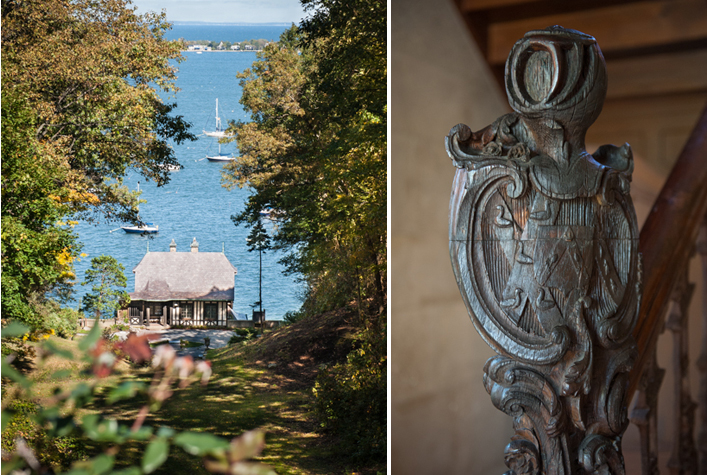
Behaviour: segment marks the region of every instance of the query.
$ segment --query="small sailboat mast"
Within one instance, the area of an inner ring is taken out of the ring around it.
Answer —
[[[221,122],[218,111],[218,97],[216,100],[216,131],[221,131]]]
[[[203,132],[206,136],[211,137],[222,138],[226,136],[225,132],[221,126],[221,120],[219,116],[218,99],[216,99],[216,126],[214,131],[209,131],[203,130]]]

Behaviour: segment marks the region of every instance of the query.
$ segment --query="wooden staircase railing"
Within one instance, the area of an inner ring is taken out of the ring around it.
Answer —
[[[641,231],[639,249],[643,256],[644,282],[640,313],[634,332],[640,354],[631,372],[627,401],[630,402],[637,389],[639,395],[629,417],[641,430],[642,474],[658,474],[658,447],[657,416],[658,394],[666,371],[657,366],[656,349],[659,335],[665,327],[673,333],[674,434],[672,451],[668,466],[673,474],[696,474],[705,472],[705,420],[706,414],[705,393],[705,347],[698,364],[701,373],[700,409],[702,426],[698,434],[700,457],[694,439],[695,404],[690,396],[688,345],[688,309],[695,285],[688,282],[688,262],[697,251],[705,259],[704,235],[698,243],[700,231],[706,220],[706,172],[707,114],[705,110],[696,125]]]
[[[704,111],[681,154],[673,170],[655,203],[640,233],[640,249],[644,263],[644,287],[639,319],[633,333],[639,349],[639,357],[630,375],[629,395],[632,395],[641,377],[642,370],[655,348],[659,333],[663,327],[665,313],[675,285],[679,279],[690,256],[694,253],[695,243],[706,212],[706,174],[707,160],[706,149],[707,137],[706,128],[707,112]]]

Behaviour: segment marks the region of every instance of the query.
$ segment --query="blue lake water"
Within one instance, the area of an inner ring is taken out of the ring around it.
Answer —
[[[77,279],[81,282],[92,258],[104,254],[112,255],[125,266],[129,292],[134,290],[134,275],[132,271],[145,254],[149,245],[151,251],[168,252],[170,240],[175,239],[178,252],[187,252],[194,237],[198,240],[200,252],[221,252],[224,244],[224,253],[238,271],[235,281],[234,309],[238,312],[251,314],[251,306],[258,300],[259,252],[247,252],[246,241],[249,229],[233,225],[230,217],[241,210],[251,190],[235,188],[231,192],[220,185],[222,164],[207,161],[204,156],[217,152],[217,139],[202,135],[203,129],[213,130],[215,125],[215,99],[219,98],[220,114],[224,126],[230,120],[249,120],[239,103],[241,89],[235,76],[237,72],[248,68],[257,57],[253,52],[206,52],[202,54],[187,51],[185,61],[179,64],[177,85],[182,89],[166,101],[178,103],[174,113],[182,115],[193,125],[192,132],[200,137],[197,141],[174,146],[177,159],[185,168],[171,174],[171,183],[159,188],[136,173],[130,172],[125,182],[131,189],[139,188],[146,203],[141,205],[140,214],[144,221],[159,224],[159,234],[150,236],[127,234],[119,228],[122,223],[103,223],[95,225],[82,222],[75,226],[87,257],[76,263]],[[283,267],[277,261],[285,254],[271,251],[263,253],[263,304],[268,319],[280,319],[288,311],[297,310],[300,306],[301,285],[295,282],[293,276],[283,276]],[[235,144],[222,145],[222,152],[237,154]],[[77,284],[77,298],[83,296],[89,289]],[[276,223],[264,218],[265,227],[272,230]]]

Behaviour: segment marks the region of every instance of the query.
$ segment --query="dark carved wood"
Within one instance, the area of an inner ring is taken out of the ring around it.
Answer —
[[[707,468],[706,453],[707,448],[706,443],[707,438],[706,434],[707,418],[707,341],[707,296],[704,292],[703,297],[703,329],[702,327],[703,340],[701,353],[696,363],[697,368],[700,373],[700,385],[698,399],[699,418],[700,426],[698,432],[698,473],[706,473]],[[706,248],[707,216],[705,216],[704,223],[697,240],[696,250],[701,259],[703,272],[703,280],[701,284],[701,290],[707,289]]]
[[[606,90],[606,64],[594,38],[576,31],[554,27],[529,32],[514,45],[505,67],[505,86],[513,111],[475,134],[463,123],[454,127],[446,138],[446,149],[456,168],[450,204],[450,252],[455,275],[476,330],[499,355],[489,360],[484,369],[484,383],[496,407],[514,417],[515,434],[504,452],[510,474],[625,473],[620,439],[628,424],[625,400],[629,374],[638,352],[632,335],[641,299],[642,262],[638,250],[638,227],[628,189],[634,165],[630,146],[604,145],[591,155],[585,149],[585,132],[601,112]]]
[[[647,364],[640,382],[638,397],[630,415],[630,420],[639,427],[641,438],[641,447],[642,475],[659,475],[658,456],[658,420],[657,416],[658,396],[665,372],[665,370],[658,367],[655,352]]]
[[[694,441],[694,420],[696,404],[691,398],[690,391],[688,345],[688,310],[695,285],[688,282],[688,265],[687,262],[681,278],[677,283],[671,299],[671,308],[666,326],[673,334],[674,397],[674,428],[673,447],[668,466],[673,475],[694,475],[698,473],[698,456]]]

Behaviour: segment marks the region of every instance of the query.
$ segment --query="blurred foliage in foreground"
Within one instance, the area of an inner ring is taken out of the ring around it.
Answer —
[[[190,454],[203,457],[205,466],[211,473],[269,475],[275,474],[268,466],[247,460],[258,455],[264,446],[264,433],[251,430],[229,441],[208,433],[179,432],[167,427],[154,428],[143,424],[149,413],[158,410],[172,394],[175,386],[183,388],[198,380],[206,385],[211,375],[211,364],[206,361],[193,362],[191,357],[177,357],[170,345],[161,345],[152,356],[147,337],[131,334],[125,342],[111,343],[101,338],[100,326],[96,325],[78,344],[82,361],[89,365],[92,378],[71,388],[56,388],[51,399],[43,404],[30,402],[34,383],[11,364],[18,354],[14,352],[2,359],[2,376],[8,380],[3,386],[2,429],[2,474],[24,469],[34,474],[47,474],[69,469],[68,474],[87,475],[114,473],[136,475],[152,473],[166,461],[172,444]],[[130,426],[94,412],[80,415],[79,411],[94,400],[98,380],[110,374],[120,356],[139,364],[151,360],[155,372],[150,384],[134,381],[127,381],[110,390],[107,397],[108,404],[135,397],[145,397],[146,401]],[[146,441],[147,445],[139,464],[112,473],[115,463],[121,459],[121,447],[131,441]],[[40,361],[51,355],[73,360],[73,354],[45,339],[40,350]],[[11,323],[2,329],[2,340],[21,339],[30,329],[17,323]],[[89,457],[82,449],[81,438],[87,438],[100,444],[105,449],[98,455]]]

